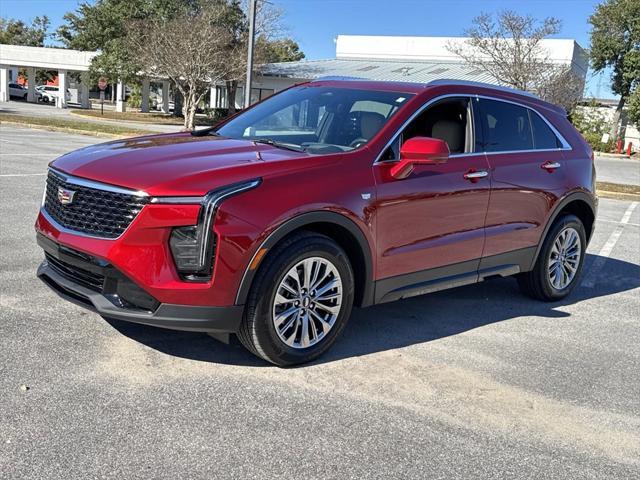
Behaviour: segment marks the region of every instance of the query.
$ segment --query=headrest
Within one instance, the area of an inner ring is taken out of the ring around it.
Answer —
[[[431,134],[432,137],[443,140],[448,144],[450,151],[459,153],[464,151],[464,133],[465,127],[461,122],[443,119],[441,119],[434,123]]]
[[[361,112],[360,117],[360,133],[362,137],[368,140],[372,138],[381,128],[385,121],[385,117],[381,114],[373,112]]]

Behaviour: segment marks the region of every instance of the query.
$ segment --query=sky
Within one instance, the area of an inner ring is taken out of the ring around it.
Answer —
[[[284,11],[284,24],[288,29],[288,34],[297,41],[309,60],[335,58],[335,38],[340,34],[383,35],[461,36],[474,17],[483,12],[490,13],[509,8],[521,14],[529,14],[537,18],[552,16],[559,18],[563,24],[558,38],[573,38],[586,50],[589,45],[589,29],[588,18],[599,1],[595,0],[267,0]],[[79,2],[75,0],[0,0],[0,16],[19,19],[29,22],[36,16],[45,14],[50,18],[53,30],[61,23],[64,13],[75,9]],[[609,98],[614,96],[608,87],[609,79],[608,74],[596,75],[588,73],[585,95]]]

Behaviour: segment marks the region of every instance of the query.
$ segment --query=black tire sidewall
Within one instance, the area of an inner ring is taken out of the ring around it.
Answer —
[[[260,355],[272,362],[282,366],[298,364],[310,361],[324,353],[335,341],[345,327],[352,310],[354,295],[354,275],[348,258],[345,252],[329,238],[318,235],[312,235],[297,242],[277,254],[269,264],[261,277],[257,286],[257,303],[253,312],[253,332],[255,339],[254,343]],[[281,340],[276,331],[272,319],[272,306],[278,286],[286,273],[296,264],[302,260],[311,257],[319,257],[330,261],[338,271],[341,277],[343,294],[341,310],[330,332],[317,344],[304,349],[297,349],[289,347]]]
[[[537,279],[540,283],[544,295],[550,299],[560,299],[565,297],[574,289],[578,282],[583,268],[587,244],[584,226],[580,220],[574,215],[567,215],[556,222],[548,234],[538,260]],[[561,231],[569,227],[574,228],[578,233],[581,244],[581,250],[578,268],[574,277],[568,286],[560,290],[554,288],[551,284],[547,270],[548,262],[554,242]]]

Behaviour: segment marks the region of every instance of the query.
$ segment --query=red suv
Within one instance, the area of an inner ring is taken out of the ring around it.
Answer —
[[[211,128],[189,133],[162,134],[109,142],[65,154],[50,164],[44,200],[36,224],[38,242],[46,253],[37,275],[62,297],[98,312],[103,317],[180,330],[204,331],[227,341],[232,333],[253,353],[280,366],[313,360],[330,347],[346,325],[353,305],[363,307],[477,282],[491,277],[515,275],[524,292],[535,298],[550,301],[561,299],[576,285],[593,228],[597,204],[593,155],[588,145],[567,120],[563,110],[526,93],[477,83],[444,80],[423,84],[373,82],[354,80],[321,80],[294,86]]]

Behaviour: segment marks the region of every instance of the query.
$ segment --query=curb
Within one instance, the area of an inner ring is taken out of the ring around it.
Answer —
[[[619,159],[632,160],[636,160],[640,161],[640,156],[637,154],[629,156],[625,154],[616,154],[600,152],[595,152],[595,154],[596,158],[607,159]]]

